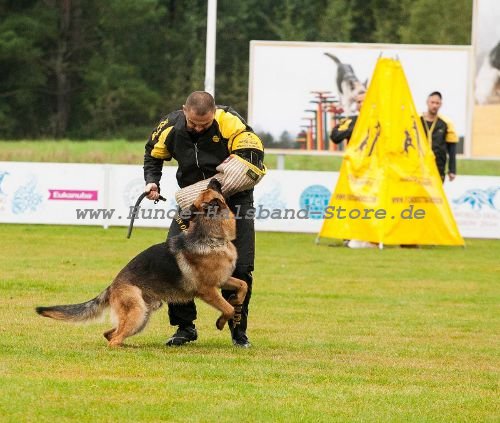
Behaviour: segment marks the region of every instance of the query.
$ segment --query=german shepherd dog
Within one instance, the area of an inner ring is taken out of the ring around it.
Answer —
[[[109,287],[92,300],[79,304],[36,308],[37,314],[59,320],[81,322],[99,317],[110,306],[116,324],[113,328],[105,332],[104,336],[109,342],[109,346],[120,346],[126,338],[138,333],[145,327],[152,312],[158,309],[163,301],[178,303],[188,302],[197,296],[218,310],[222,313],[216,322],[216,327],[221,331],[228,320],[233,319],[234,326],[240,323],[235,309],[240,310],[248,289],[245,282],[231,276],[235,267],[237,252],[231,241],[236,238],[236,224],[234,215],[228,207],[222,194],[221,185],[216,179],[212,179],[206,190],[202,191],[189,210],[190,220],[189,229],[166,242],[151,246],[131,260],[118,274]],[[236,291],[228,301],[223,298],[219,288]]]

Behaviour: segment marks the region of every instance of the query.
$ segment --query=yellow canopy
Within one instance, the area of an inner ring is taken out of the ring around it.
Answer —
[[[379,58],[369,88],[345,154],[336,188],[325,211],[325,218],[318,238],[354,239],[386,244],[397,244],[464,245],[446,198],[433,153],[427,140],[401,64],[398,59]]]

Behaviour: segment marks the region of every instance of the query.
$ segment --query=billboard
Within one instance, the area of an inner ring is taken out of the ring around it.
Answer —
[[[275,140],[280,139],[285,131],[293,138],[302,132],[308,117],[318,117],[317,106],[321,96],[348,114],[352,114],[352,103],[356,90],[369,83],[378,57],[399,58],[406,74],[415,104],[419,112],[426,111],[426,100],[429,93],[437,90],[443,94],[442,114],[452,120],[459,136],[466,144],[470,142],[469,109],[471,46],[448,46],[373,44],[351,44],[339,43],[251,41],[250,51],[249,122],[258,133],[271,133]],[[326,113],[323,120],[323,144],[321,149],[329,149],[328,133],[332,114]],[[462,141],[458,151],[463,152]]]
[[[105,167],[88,164],[33,163],[15,162],[0,162],[0,222],[7,223],[88,224],[101,224],[101,219],[76,221],[75,208],[91,208],[96,209],[105,207]]]
[[[500,2],[496,0],[476,0],[474,4],[473,38],[474,52],[474,103],[472,132],[473,140],[472,154],[476,156],[491,157],[500,157],[500,118],[500,6]]]

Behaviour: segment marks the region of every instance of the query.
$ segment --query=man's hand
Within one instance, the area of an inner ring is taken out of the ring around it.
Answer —
[[[148,193],[147,198],[150,200],[158,200],[160,196],[158,189],[158,186],[154,183],[150,183],[145,186],[144,192]]]
[[[449,171],[448,176],[450,182],[454,180],[456,178],[456,174],[450,172]]]

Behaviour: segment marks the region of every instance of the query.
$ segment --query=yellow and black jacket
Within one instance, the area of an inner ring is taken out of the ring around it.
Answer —
[[[340,144],[345,138],[348,143],[352,134],[358,115],[342,119],[332,130],[330,135],[330,139],[336,144]]]
[[[444,177],[447,159],[448,157],[448,171],[452,173],[456,174],[456,146],[458,142],[458,137],[450,120],[440,115],[439,115],[434,122],[427,122],[422,115],[421,117],[421,121],[435,156],[437,168],[443,180]]]
[[[154,182],[159,186],[162,173],[163,161],[174,159],[178,162],[178,169],[176,175],[178,184],[182,188],[211,177],[217,173],[216,167],[231,154],[236,154],[263,170],[264,149],[261,141],[238,113],[228,106],[217,106],[214,121],[210,128],[198,135],[193,135],[186,130],[186,120],[182,110],[174,111],[163,118],[150,136],[145,148],[144,165],[144,176],[146,183]],[[245,132],[252,132],[251,136],[237,136]]]

